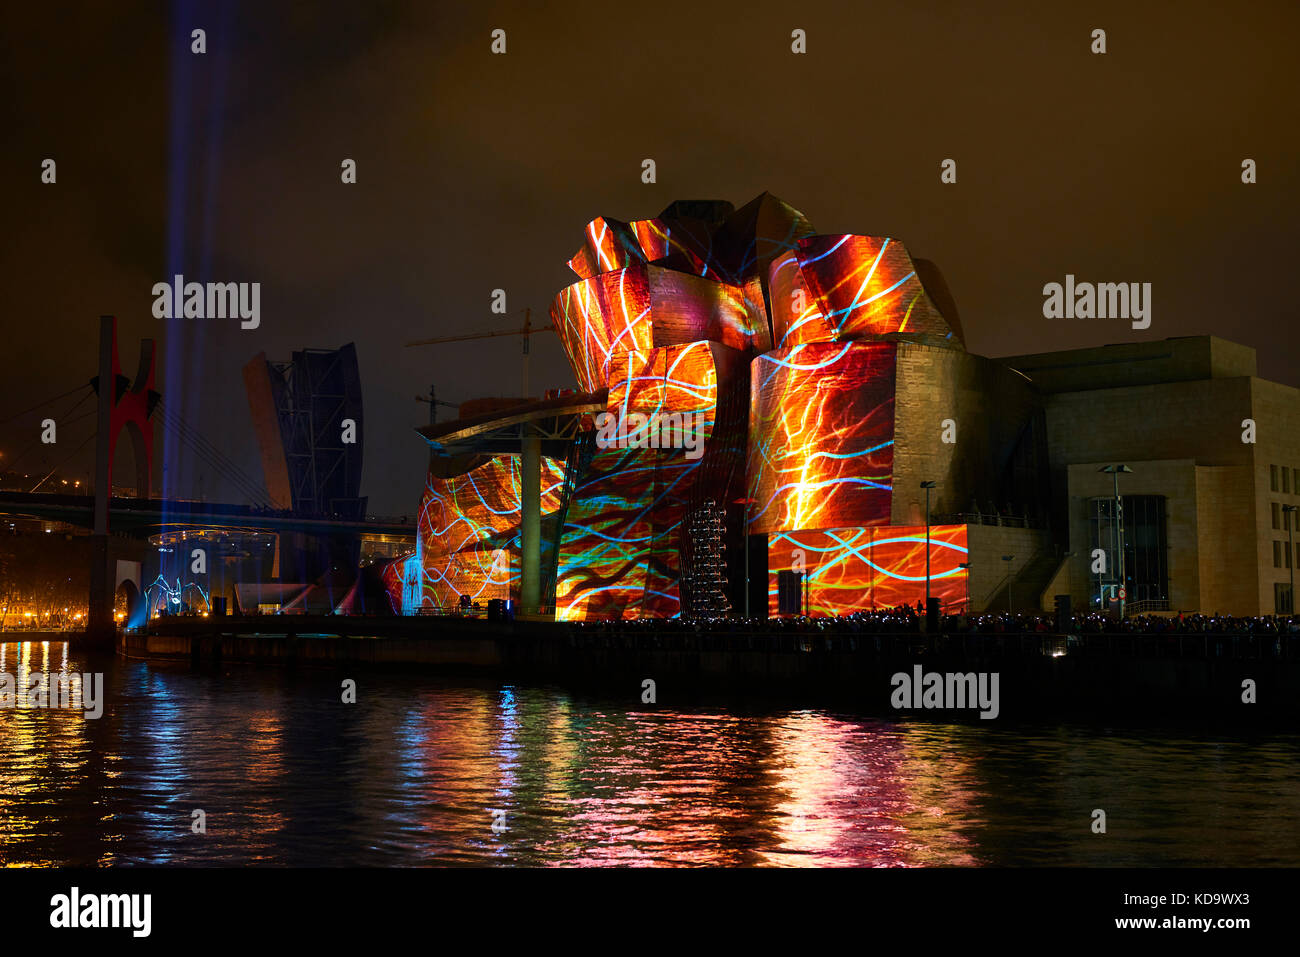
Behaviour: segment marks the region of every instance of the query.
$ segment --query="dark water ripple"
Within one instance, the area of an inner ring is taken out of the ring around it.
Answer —
[[[1008,865],[1300,866],[1300,735],[1242,736],[1221,731],[894,722],[775,707],[751,713],[641,705],[635,688],[628,703],[590,700],[548,687],[443,682],[416,675],[358,673],[358,704],[340,703],[341,674],[233,667],[221,674],[111,659],[79,660],[62,643],[0,644],[0,672],[104,670],[109,691],[106,715],[91,722],[70,711],[0,710],[0,865],[241,864],[402,866],[423,864],[847,866]],[[1107,834],[1090,832],[1094,807],[1107,813]],[[207,812],[207,835],[191,833],[191,812]]]

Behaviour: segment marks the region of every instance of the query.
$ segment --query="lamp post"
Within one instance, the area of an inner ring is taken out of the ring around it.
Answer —
[[[734,504],[742,504],[744,508],[742,520],[742,546],[744,562],[744,616],[747,620],[750,615],[750,595],[749,552],[748,513],[750,504],[756,504],[757,500],[748,497],[735,500]]]
[[[930,606],[931,574],[930,549],[930,491],[938,485],[933,481],[922,481],[919,486],[925,490],[926,503],[925,508],[926,533],[925,578],[925,611],[928,618]]]
[[[1294,519],[1290,516],[1297,512],[1297,506],[1293,504],[1286,504],[1281,507],[1288,534],[1288,564],[1290,572],[1290,583],[1288,596],[1287,611],[1288,615],[1295,615],[1294,584],[1296,557],[1294,553],[1293,532]]]
[[[1132,473],[1132,469],[1125,464],[1102,466],[1098,471],[1112,474],[1113,480],[1115,507],[1115,524],[1117,541],[1119,584],[1119,617],[1123,619],[1126,600],[1126,584],[1123,530],[1123,510],[1118,488],[1118,474],[1123,473]]]
[[[1008,604],[1008,614],[1012,613],[1012,597],[1011,593],[1012,567],[1011,563],[1014,559],[1014,554],[1001,555],[1001,560],[1006,563],[1007,570],[1004,576],[1004,583],[1006,584]]]
[[[970,574],[971,562],[960,563],[958,567],[962,568],[966,573],[966,596],[964,610],[964,615],[969,616],[971,612],[970,607]]]

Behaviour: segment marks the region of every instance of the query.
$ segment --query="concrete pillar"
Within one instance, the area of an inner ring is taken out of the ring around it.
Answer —
[[[535,436],[523,439],[521,463],[521,614],[530,617],[540,614],[541,594],[540,565],[541,459],[541,440]]]

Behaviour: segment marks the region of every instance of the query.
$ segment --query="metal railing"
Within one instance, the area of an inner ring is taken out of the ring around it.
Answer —
[[[1125,605],[1125,615],[1138,615],[1156,611],[1170,611],[1169,599],[1148,599],[1139,601],[1132,602]]]
[[[1034,518],[1024,515],[974,512],[961,512],[930,516],[933,524],[955,524],[978,525],[1020,528],[1045,528],[1044,523]]]
[[[490,615],[486,600],[472,603],[468,608],[457,605],[423,605],[407,614],[395,617],[424,617],[486,619]],[[538,615],[554,617],[556,610],[555,604],[542,604]],[[516,603],[511,606],[511,617],[521,616],[521,607]]]
[[[570,647],[587,649],[656,650],[685,652],[752,651],[767,653],[849,653],[890,658],[923,655],[978,659],[1027,656],[1062,657],[1290,659],[1300,657],[1300,640],[1286,636],[1164,635],[1089,634],[1081,635],[1040,634],[974,635],[825,634],[717,633],[642,633],[575,630],[568,635]]]

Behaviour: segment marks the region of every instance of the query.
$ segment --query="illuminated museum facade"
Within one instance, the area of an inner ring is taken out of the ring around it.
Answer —
[[[569,265],[578,279],[558,294],[549,312],[577,385],[542,398],[463,408],[460,420],[420,430],[432,450],[414,556],[387,568],[388,594],[403,613],[508,597],[525,613],[572,620],[734,613],[777,614],[781,571],[800,571],[800,605],[816,616],[918,603],[928,590],[946,610],[1050,606],[1052,594],[1068,593],[1083,608],[1125,586],[1129,601],[1155,608],[1210,608],[1221,599],[1241,611],[1272,611],[1273,581],[1231,595],[1202,560],[1173,552],[1203,549],[1219,527],[1209,498],[1240,479],[1214,469],[1253,468],[1253,446],[1217,461],[1208,421],[1194,435],[1173,417],[1166,424],[1184,438],[1149,444],[1142,438],[1160,415],[1128,415],[1124,441],[1088,422],[1088,404],[1111,389],[1188,390],[1210,416],[1215,376],[1253,377],[1253,352],[1213,339],[1178,340],[1072,353],[994,360],[967,353],[958,313],[937,269],[892,238],[818,234],[801,213],[767,193],[738,210],[724,202],[676,202],[648,221],[593,220]],[[1112,495],[1097,467],[1126,459],[1122,493],[1133,497],[1124,536],[1126,579],[1120,583]],[[691,450],[661,440],[654,427],[670,415],[701,423],[703,435]],[[1183,529],[1187,494],[1203,510],[1198,533]],[[1254,499],[1236,520],[1257,525]],[[1096,548],[1106,555],[1105,572],[1094,573]]]

